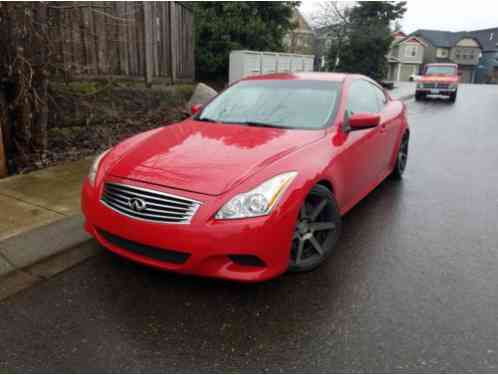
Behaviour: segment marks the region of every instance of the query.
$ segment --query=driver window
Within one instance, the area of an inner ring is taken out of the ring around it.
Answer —
[[[373,89],[374,88],[377,98],[379,107],[378,107],[381,112],[384,108],[387,102],[387,99],[385,94],[384,91],[379,88],[379,87],[372,85]]]
[[[349,91],[347,109],[350,115],[357,113],[376,113],[380,111],[379,104],[379,100],[377,92],[376,93],[377,88],[368,82],[361,79],[359,79],[352,82]]]

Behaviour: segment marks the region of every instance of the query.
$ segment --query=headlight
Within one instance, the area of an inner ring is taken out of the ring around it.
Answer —
[[[269,214],[278,201],[297,174],[297,172],[287,172],[274,177],[264,182],[254,189],[248,192],[236,195],[219,210],[215,216],[216,219],[235,219],[262,216]]]
[[[99,166],[102,159],[110,150],[111,149],[108,149],[96,157],[93,162],[89,171],[88,177],[89,181],[92,186],[94,185]]]

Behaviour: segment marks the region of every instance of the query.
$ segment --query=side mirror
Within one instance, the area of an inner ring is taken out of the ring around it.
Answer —
[[[348,120],[349,124],[349,127],[353,130],[372,128],[378,126],[380,122],[380,114],[376,113],[357,113],[350,116]]]
[[[193,115],[197,113],[202,109],[202,105],[200,104],[195,104],[191,106],[191,114]]]

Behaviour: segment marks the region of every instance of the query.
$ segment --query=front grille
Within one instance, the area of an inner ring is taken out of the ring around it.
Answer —
[[[112,234],[98,228],[98,233],[109,243],[130,252],[150,258],[165,262],[178,264],[182,264],[186,262],[190,256],[189,253],[167,250],[142,244],[132,241],[123,238]]]
[[[445,83],[426,83],[422,85],[424,86],[423,87],[427,89],[432,89],[436,88],[443,89],[447,89],[449,88],[449,84]]]
[[[201,203],[190,199],[176,196],[152,190],[116,183],[105,183],[101,201],[112,209],[124,215],[141,220],[164,223],[188,224],[199,207]]]

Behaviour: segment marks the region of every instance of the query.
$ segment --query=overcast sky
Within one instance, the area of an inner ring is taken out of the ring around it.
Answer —
[[[413,32],[417,29],[432,29],[454,31],[473,30],[498,27],[498,1],[494,0],[471,0],[408,0],[407,5],[407,11],[402,21],[403,31],[407,33]],[[309,20],[312,13],[318,11],[318,4],[323,0],[307,0],[302,2],[300,9],[303,14]]]

